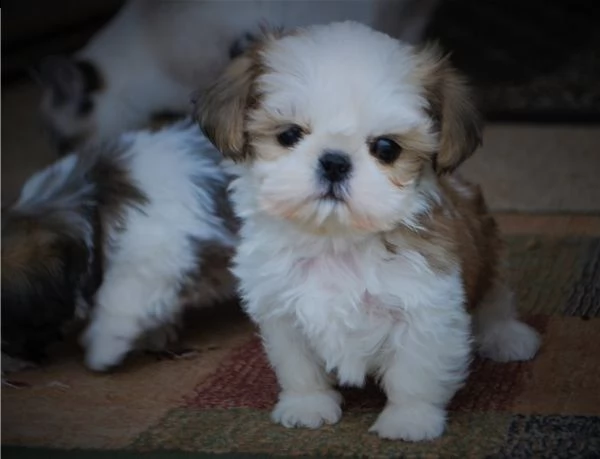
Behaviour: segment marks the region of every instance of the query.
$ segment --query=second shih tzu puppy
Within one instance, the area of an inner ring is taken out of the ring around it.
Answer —
[[[316,427],[341,420],[341,397],[332,384],[363,386],[366,376],[376,376],[388,397],[387,405],[370,430],[385,438],[415,441],[437,438],[445,429],[447,404],[465,380],[474,344],[481,354],[498,361],[526,360],[534,357],[539,345],[538,333],[518,320],[514,301],[503,265],[500,240],[493,218],[488,214],[480,190],[450,173],[480,145],[480,122],[464,84],[447,59],[431,48],[418,50],[358,23],[348,22],[300,29],[289,34],[267,34],[256,46],[232,62],[220,80],[198,101],[196,115],[205,133],[224,154],[236,162],[232,193],[233,205],[243,221],[234,269],[247,312],[259,326],[268,356],[282,389],[271,417],[285,426]]]
[[[9,371],[42,359],[49,345],[60,338],[65,327],[78,317],[88,322],[83,340],[86,350],[86,365],[93,370],[106,370],[120,363],[131,349],[149,344],[154,348],[166,345],[185,308],[189,306],[204,306],[235,295],[235,281],[228,268],[236,240],[236,223],[226,198],[227,174],[219,167],[220,155],[191,122],[185,121],[158,131],[142,130],[124,134],[112,143],[67,156],[32,176],[26,183],[17,202],[2,210],[2,370]]]

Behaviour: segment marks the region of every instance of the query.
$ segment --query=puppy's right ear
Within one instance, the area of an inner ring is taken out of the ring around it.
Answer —
[[[194,96],[194,116],[200,127],[206,136],[224,156],[237,161],[245,160],[249,154],[246,142],[245,127],[246,113],[256,102],[256,95],[254,91],[254,81],[261,72],[257,52],[247,52],[232,60],[222,76],[206,91]]]

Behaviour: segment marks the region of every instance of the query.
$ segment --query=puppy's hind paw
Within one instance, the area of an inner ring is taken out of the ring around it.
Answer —
[[[479,352],[482,357],[488,358],[498,362],[523,361],[532,359],[536,354],[540,346],[540,336],[534,329],[522,322],[513,319],[496,323],[488,329],[478,338]]]
[[[304,427],[314,429],[318,428],[324,424],[335,424],[340,420],[342,412],[340,407],[341,401],[341,395],[337,392],[333,390],[317,392],[303,394],[298,394],[282,393],[279,400],[272,413],[271,417],[273,421],[289,428],[294,427]]]

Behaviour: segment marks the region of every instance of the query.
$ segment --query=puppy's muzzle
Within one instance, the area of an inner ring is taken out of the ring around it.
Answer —
[[[350,158],[346,153],[335,151],[325,151],[319,159],[319,173],[323,179],[330,183],[338,183],[343,181],[348,178],[352,170],[352,163]]]

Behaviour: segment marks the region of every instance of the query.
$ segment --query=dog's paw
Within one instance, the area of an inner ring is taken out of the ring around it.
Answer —
[[[271,416],[273,421],[289,428],[294,427],[304,427],[315,429],[324,424],[335,424],[340,420],[342,412],[340,407],[341,401],[341,395],[332,389],[327,391],[317,392],[306,394],[298,394],[282,393],[277,404],[274,409]]]
[[[122,340],[114,339],[115,340],[106,341],[100,345],[93,345],[86,351],[85,358],[85,365],[91,370],[99,372],[103,372],[111,370],[114,367],[121,363],[130,349],[129,345]]]
[[[486,330],[484,335],[479,338],[479,352],[482,357],[488,358],[498,362],[521,361],[532,359],[536,354],[540,346],[540,336],[534,329],[519,321],[515,320],[509,320],[498,323]]]
[[[397,440],[414,441],[432,440],[442,435],[445,427],[446,419],[446,415],[444,410],[430,404],[422,403],[411,405],[403,406],[388,404],[368,431],[376,434],[381,438]]]
[[[107,371],[121,363],[131,348],[130,340],[123,337],[110,335],[104,332],[99,328],[92,325],[83,335],[81,341],[84,345],[86,349],[85,356],[85,364],[90,370],[101,372]]]

